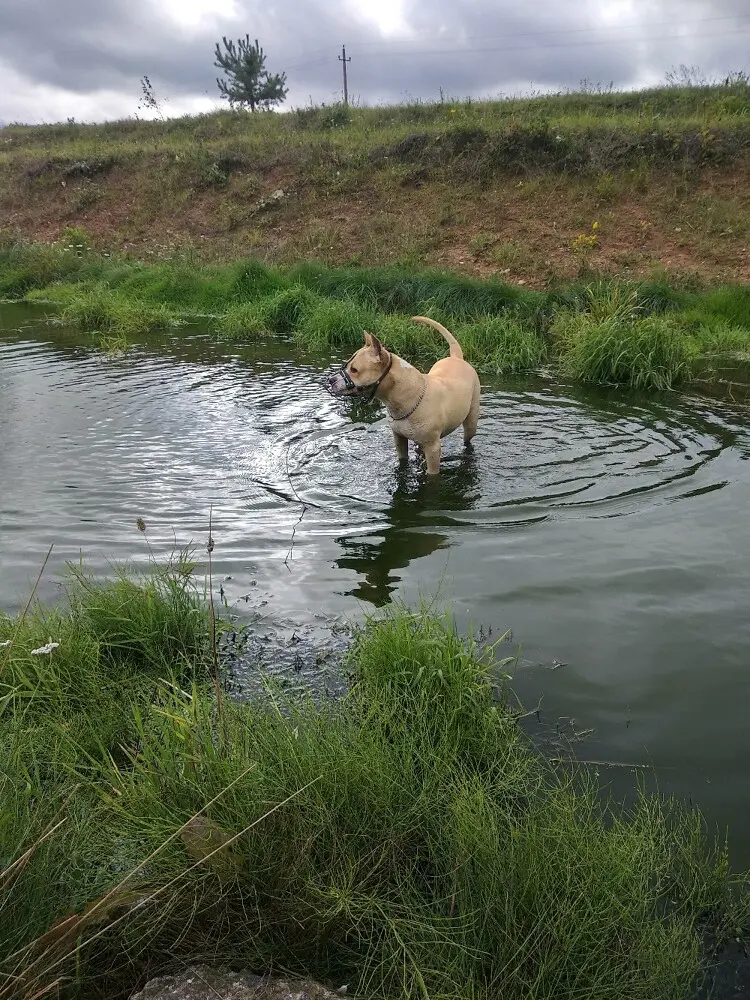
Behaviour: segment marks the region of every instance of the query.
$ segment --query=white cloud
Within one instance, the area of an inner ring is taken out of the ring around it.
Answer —
[[[381,36],[386,39],[408,39],[413,37],[405,12],[405,5],[403,0],[378,0],[376,6],[366,0],[351,0],[351,5],[358,15],[368,21]]]
[[[235,0],[160,0],[160,8],[162,12],[168,15],[181,32],[195,32],[214,27],[218,24],[239,19],[242,15],[241,9]]]
[[[115,89],[102,89],[81,93],[41,83],[33,83],[4,62],[0,62],[0,76],[8,89],[2,103],[2,120],[7,123],[18,122],[37,124],[64,121],[71,117],[80,122],[115,120],[132,117],[137,113],[139,117],[152,118],[157,114],[138,110],[140,90],[136,89],[132,94]],[[169,116],[176,116],[209,112],[218,106],[218,101],[204,96],[195,95],[169,100],[164,109]]]

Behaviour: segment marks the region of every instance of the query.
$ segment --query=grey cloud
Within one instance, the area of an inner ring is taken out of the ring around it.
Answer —
[[[309,63],[309,50],[322,47],[333,48],[331,60],[337,59],[334,39],[341,24],[349,21],[343,0],[326,4],[299,0],[293,17],[267,10],[259,14],[252,3],[245,2],[246,15],[195,34],[181,29],[151,0],[68,0],[63,4],[56,0],[0,0],[0,61],[33,81],[82,94],[104,89],[119,89],[137,96],[139,79],[146,73],[167,95],[217,95],[213,57],[214,44],[224,33],[233,38],[248,32],[260,38],[269,56],[269,68],[282,69],[285,63]],[[355,24],[355,28],[364,33],[364,25]],[[310,42],[303,47],[298,39]],[[0,97],[0,115],[4,103]],[[304,77],[298,81],[304,88]]]
[[[197,73],[195,67],[212,61],[204,39],[181,38],[174,25],[146,0],[68,0],[63,5],[52,0],[27,0],[20,4],[12,0],[0,0],[0,15],[4,28],[0,42],[0,58],[32,80],[77,92],[123,87],[138,80],[145,73],[160,77],[181,92],[196,88],[207,74]]]
[[[486,96],[530,85],[551,88],[576,86],[582,78],[625,86],[663,77],[668,68],[679,63],[698,64],[709,77],[747,66],[750,14],[746,0],[683,0],[679,3],[652,1],[645,16],[627,18],[628,28],[606,23],[607,0],[547,0],[509,8],[492,0],[405,0],[404,13],[409,29],[409,40],[385,39],[371,20],[354,16],[348,0],[291,0],[262,8],[253,0],[240,0],[241,16],[222,20],[197,32],[176,25],[154,0],[0,0],[0,62],[29,80],[83,96],[106,90],[119,92],[136,107],[140,77],[147,73],[163,98],[216,97],[213,45],[221,34],[258,36],[266,50],[270,70],[287,69],[292,104],[336,99],[342,78],[337,56],[342,41],[347,42],[351,93],[370,103],[414,97],[435,98],[441,89],[450,96]],[[4,87],[0,99],[0,118],[12,118],[13,97]],[[681,23],[688,38],[673,37]]]
[[[744,0],[701,0],[680,4],[680,18],[675,19],[675,5],[649,5],[648,18],[629,17],[626,28],[602,24],[601,16],[607,6],[606,2],[528,4],[526,12],[519,6],[511,12],[491,0],[409,0],[406,15],[417,36],[413,57],[385,52],[376,72],[372,73],[374,60],[366,50],[351,74],[355,85],[361,72],[364,93],[394,96],[405,91],[434,98],[440,87],[456,96],[496,93],[518,81],[551,87],[575,86],[584,78],[596,82],[634,85],[649,77],[662,77],[671,66],[682,62],[699,63],[709,77],[746,66],[750,12]],[[669,38],[681,21],[690,39]],[[448,49],[443,55],[426,54],[426,50]],[[383,87],[383,76],[390,86]],[[735,33],[744,28],[744,36]]]

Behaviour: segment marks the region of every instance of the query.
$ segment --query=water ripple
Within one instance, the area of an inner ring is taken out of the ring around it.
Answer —
[[[61,336],[38,339],[27,333],[4,336],[0,344],[0,451],[3,457],[0,508],[0,550],[6,582],[1,597],[6,603],[25,586],[28,566],[53,540],[66,558],[82,549],[96,562],[101,556],[132,557],[142,553],[142,539],[132,530],[137,516],[147,519],[149,545],[158,554],[205,535],[209,508],[213,508],[218,560],[228,570],[288,565],[290,535],[304,506],[304,518],[295,531],[295,567],[315,578],[321,567],[364,566],[351,556],[355,538],[369,537],[362,553],[393,531],[401,531],[405,562],[446,545],[444,530],[486,532],[489,555],[500,531],[553,519],[620,517],[722,489],[728,478],[712,468],[739,433],[719,405],[671,397],[667,403],[581,392],[542,381],[485,386],[481,420],[473,454],[465,454],[458,434],[444,441],[444,470],[438,482],[427,483],[415,457],[406,470],[397,470],[388,426],[377,409],[353,409],[320,390],[322,366],[294,359],[280,343],[224,350],[201,337],[177,337],[157,351],[143,347],[116,358]],[[25,553],[20,559],[12,548],[22,533]]]

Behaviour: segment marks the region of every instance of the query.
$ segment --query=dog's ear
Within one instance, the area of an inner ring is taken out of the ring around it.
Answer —
[[[364,332],[365,345],[374,352],[378,358],[382,358],[385,353],[383,346],[379,339],[374,335],[373,335],[368,332]]]
[[[369,348],[372,347],[372,335],[367,331],[363,331],[363,338],[365,346]]]

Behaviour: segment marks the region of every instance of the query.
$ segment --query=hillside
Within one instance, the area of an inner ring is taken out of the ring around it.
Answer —
[[[669,88],[635,93],[581,93],[488,103],[435,103],[366,109],[335,106],[256,116],[231,112],[159,122],[129,120],[101,125],[8,126],[0,130],[0,212],[6,232],[32,239],[57,240],[67,226],[84,229],[97,249],[153,259],[188,250],[196,261],[257,257],[275,265],[314,259],[328,264],[431,266],[540,287],[591,272],[636,278],[661,277],[682,285],[750,280],[750,85],[741,81],[718,87]]]

